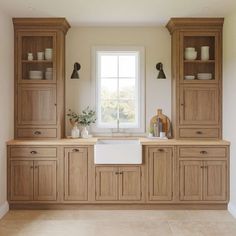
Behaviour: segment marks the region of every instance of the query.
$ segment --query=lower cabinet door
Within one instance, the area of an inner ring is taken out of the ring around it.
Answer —
[[[28,201],[33,200],[33,171],[34,173],[33,165],[33,161],[29,161],[13,160],[10,163],[10,200],[15,201],[15,200],[24,201]]]
[[[205,161],[204,164],[204,200],[217,201],[223,201],[227,200],[227,162],[223,160],[218,160],[220,161]]]
[[[96,167],[96,184],[95,182],[96,188],[96,200],[101,201],[114,201],[118,200],[118,178],[119,170],[117,167],[113,167],[107,166],[105,167]]]
[[[57,181],[56,160],[43,160],[45,161],[38,160],[40,161],[34,161],[34,200],[43,201],[55,201],[57,198]]]
[[[120,167],[119,170],[119,200],[128,200],[126,201],[133,200],[141,200],[142,193],[141,190],[141,167]]]
[[[88,153],[87,148],[83,148],[77,147],[79,148],[65,148],[64,171],[64,176],[65,184],[64,182],[65,192],[65,196],[64,200],[71,201],[84,201],[88,200]]]
[[[179,167],[180,169],[179,173],[180,189],[180,200],[189,201],[194,201],[202,200],[203,196],[203,161],[194,160],[182,161],[182,159],[179,163]]]
[[[148,182],[149,192],[149,200],[152,201],[168,201],[172,200],[172,194],[173,188],[172,184],[173,176],[172,174],[173,170],[172,165],[173,167],[172,153],[172,149],[170,148],[163,148],[159,147],[161,148],[149,148],[148,159],[148,170],[149,178]]]

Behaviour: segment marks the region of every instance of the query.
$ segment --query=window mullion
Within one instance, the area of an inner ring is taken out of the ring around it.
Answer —
[[[117,120],[119,120],[120,116],[119,118],[120,114],[120,90],[119,85],[120,87],[119,75],[120,77],[119,72],[119,55],[116,57],[118,57],[117,60],[117,74],[118,72],[117,81]]]

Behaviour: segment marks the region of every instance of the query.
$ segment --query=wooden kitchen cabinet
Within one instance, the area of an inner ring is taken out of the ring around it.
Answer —
[[[96,169],[95,186],[96,184],[96,200],[99,201],[140,201],[142,198],[142,172],[141,167],[137,166],[97,166]]]
[[[56,85],[30,85],[19,85],[18,92],[19,97],[18,98],[18,107],[17,105],[18,113],[18,124],[23,125],[56,125],[57,121],[56,112]]]
[[[148,148],[148,189],[149,201],[171,201],[173,196],[173,152],[172,148],[160,147],[150,147],[152,148]]]
[[[185,85],[180,87],[180,125],[207,125],[205,124],[212,125],[219,125],[219,106],[218,99],[219,95],[218,91],[218,87],[214,86],[200,86],[198,85],[186,86]]]
[[[65,18],[13,18],[14,31],[15,35],[14,39],[15,47],[15,92],[15,138],[20,139],[40,139],[45,138],[50,139],[63,138],[65,134],[65,97],[64,93],[65,83],[65,36],[70,26]],[[44,52],[43,58],[37,58],[37,52]],[[28,53],[33,53],[33,60],[28,60]],[[45,50],[52,52],[49,57]]]
[[[227,201],[228,197],[228,164],[227,147],[197,147],[183,147],[179,148],[179,165],[179,187],[180,201],[223,201],[221,202]]]
[[[57,181],[56,160],[11,160],[10,163],[10,200],[15,201],[55,201],[57,197]]]
[[[222,135],[222,31],[224,18],[171,18],[166,27],[167,27],[172,37],[172,113],[173,135],[175,139],[221,139]],[[187,60],[185,57],[185,49],[192,46],[197,52],[197,56],[196,60]],[[201,59],[201,46],[209,46],[209,57],[206,61]],[[200,79],[198,73],[209,73],[213,76],[209,79]],[[196,79],[185,79],[189,75],[194,76]]]
[[[88,163],[89,165],[88,158],[88,152],[87,148],[81,147],[75,147],[71,148],[65,148],[64,151],[64,185],[64,200],[67,201],[87,201],[88,199]]]
[[[10,171],[9,175],[10,181],[9,180],[10,187],[9,185],[10,191],[10,200],[23,201],[28,201],[33,200],[33,182],[34,170],[33,161],[29,160],[12,160],[14,161],[10,161]]]

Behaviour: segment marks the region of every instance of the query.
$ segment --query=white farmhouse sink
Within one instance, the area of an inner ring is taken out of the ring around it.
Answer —
[[[94,160],[95,164],[142,164],[142,146],[138,140],[117,140],[111,139],[113,140],[100,140],[95,144],[94,149]]]

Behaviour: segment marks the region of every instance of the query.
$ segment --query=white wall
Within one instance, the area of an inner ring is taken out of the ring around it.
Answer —
[[[236,155],[236,108],[235,104],[236,100],[236,10],[235,13],[230,15],[225,18],[224,31],[224,43],[223,66],[224,70],[223,77],[223,133],[224,139],[231,140],[230,170],[230,201],[229,208],[232,213],[236,216]]]
[[[91,47],[96,46],[141,46],[145,47],[146,87],[146,109],[146,124],[148,125],[151,117],[156,114],[156,108],[162,108],[164,113],[170,117],[171,113],[171,37],[166,28],[162,27],[96,27],[74,27],[69,30],[66,40],[66,110],[71,109],[79,112],[87,106],[92,104],[90,93],[91,81]],[[156,70],[155,66],[157,62],[162,62],[164,66],[164,70],[168,79],[165,80],[158,80],[156,79],[158,71]],[[81,65],[80,76],[79,80],[70,80],[74,62],[79,62]],[[70,127],[67,121],[67,134],[69,134]]]
[[[12,22],[10,17],[9,17],[0,11],[0,219],[8,209],[6,191],[6,174],[7,170],[6,165],[6,141],[13,138],[13,100],[14,92],[13,94],[14,86],[13,82],[14,78],[13,76],[14,66],[14,59],[13,54],[14,50],[13,39],[14,39]]]

